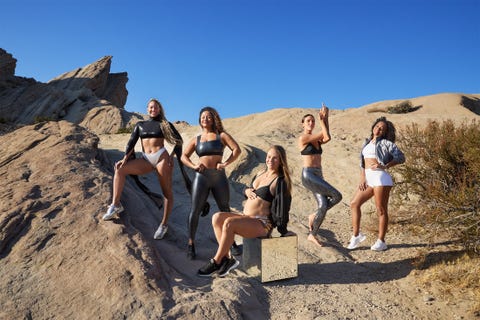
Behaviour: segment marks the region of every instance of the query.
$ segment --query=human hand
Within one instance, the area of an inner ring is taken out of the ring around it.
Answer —
[[[201,163],[197,165],[193,168],[196,171],[201,173],[202,172],[205,170],[205,166]]]
[[[371,164],[370,168],[373,170],[378,170],[376,169],[383,170],[387,168],[387,167],[379,163],[375,163]]]
[[[319,117],[322,121],[323,120],[327,118],[328,118],[328,111],[329,111],[328,107],[326,107],[323,103],[323,105],[319,112]]]
[[[218,164],[217,162],[216,169],[219,170],[224,170],[227,165],[226,163],[219,162]]]
[[[253,188],[247,188],[246,192],[247,198],[253,200],[257,198],[257,194],[255,193],[255,189]]]
[[[367,187],[366,181],[361,181],[359,185],[359,190],[364,191],[368,188]]]
[[[123,159],[122,159],[114,164],[114,167],[115,171],[121,169],[119,168],[123,167],[124,163],[126,162],[124,157]]]

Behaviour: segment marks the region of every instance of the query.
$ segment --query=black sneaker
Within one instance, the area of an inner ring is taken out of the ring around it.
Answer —
[[[220,277],[223,277],[229,274],[230,271],[238,267],[238,266],[240,262],[233,257],[229,259],[228,259],[223,263],[222,263],[218,272]]]
[[[242,255],[243,251],[243,248],[240,246],[235,243],[237,242],[234,242],[231,247],[230,250],[231,254],[235,256],[239,256]]]
[[[209,277],[211,276],[219,270],[224,262],[224,258],[221,263],[217,265],[215,262],[215,260],[213,258],[209,260],[209,261],[205,266],[201,268],[197,271],[197,275],[201,277]]]

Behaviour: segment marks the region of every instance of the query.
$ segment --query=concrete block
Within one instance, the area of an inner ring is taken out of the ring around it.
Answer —
[[[243,239],[243,248],[242,267],[246,273],[253,277],[257,277],[262,283],[272,281],[298,277],[298,240],[296,235],[283,237]]]

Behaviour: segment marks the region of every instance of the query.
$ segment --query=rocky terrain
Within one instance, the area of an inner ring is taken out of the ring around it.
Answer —
[[[333,110],[330,117],[332,140],[324,148],[323,161],[325,178],[342,192],[344,199],[328,213],[321,234],[327,245],[321,249],[306,240],[308,215],[315,207],[313,197],[303,189],[300,181],[301,163],[296,141],[301,130],[300,121],[303,114],[317,111],[310,109],[278,109],[224,121],[225,128],[242,146],[242,156],[226,170],[230,180],[231,205],[234,210],[241,210],[243,198],[240,193],[243,187],[260,168],[269,144],[281,144],[286,147],[294,184],[293,202],[289,228],[299,236],[299,274],[297,278],[262,284],[239,269],[224,278],[203,279],[194,274],[214,253],[216,245],[210,222],[211,214],[201,220],[197,236],[198,259],[192,262],[186,258],[187,223],[190,201],[176,165],[173,185],[175,200],[169,231],[163,240],[153,240],[153,234],[161,219],[162,210],[129,178],[121,200],[126,210],[118,219],[106,222],[100,219],[110,202],[113,162],[120,159],[129,134],[113,134],[117,129],[138,118],[123,110],[125,78],[108,74],[111,57],[103,58],[93,64],[65,74],[44,84],[14,75],[15,58],[0,50],[0,117],[9,121],[0,125],[0,178],[0,319],[388,319],[474,319],[474,314],[469,311],[476,298],[471,292],[455,292],[454,300],[443,297],[434,286],[426,288],[417,280],[421,270],[414,269],[413,260],[428,247],[433,256],[459,251],[457,247],[440,239],[432,244],[420,235],[412,234],[392,208],[390,230],[387,238],[389,249],[381,254],[368,249],[375,239],[375,216],[372,203],[366,204],[362,227],[367,236],[366,244],[353,252],[344,248],[350,236],[350,215],[348,205],[358,179],[358,150],[372,123],[387,107],[400,101],[384,101],[345,111]],[[386,114],[400,129],[413,122],[425,125],[426,121],[451,119],[457,123],[478,119],[480,95],[447,93],[409,99],[419,109],[407,114]],[[183,123],[176,125],[186,142],[195,136],[201,128]],[[154,191],[161,192],[155,175],[145,175],[139,179]],[[114,127],[104,127],[92,116],[116,118]],[[38,116],[57,121],[33,121]],[[51,94],[64,98],[50,99]],[[26,114],[15,108],[21,105]],[[212,212],[217,210],[212,199]]]

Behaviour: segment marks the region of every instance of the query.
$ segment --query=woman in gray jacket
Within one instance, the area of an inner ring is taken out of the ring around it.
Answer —
[[[395,126],[383,116],[376,120],[372,126],[371,134],[370,138],[366,140],[362,148],[361,155],[361,176],[360,183],[351,203],[353,234],[347,249],[356,249],[367,237],[360,232],[361,207],[366,201],[373,197],[375,201],[376,211],[379,218],[378,231],[378,238],[375,243],[371,246],[371,250],[378,251],[383,251],[387,249],[385,241],[385,237],[388,225],[388,203],[390,191],[393,186],[393,180],[390,174],[386,170],[398,164],[405,162],[404,155],[395,143]]]

